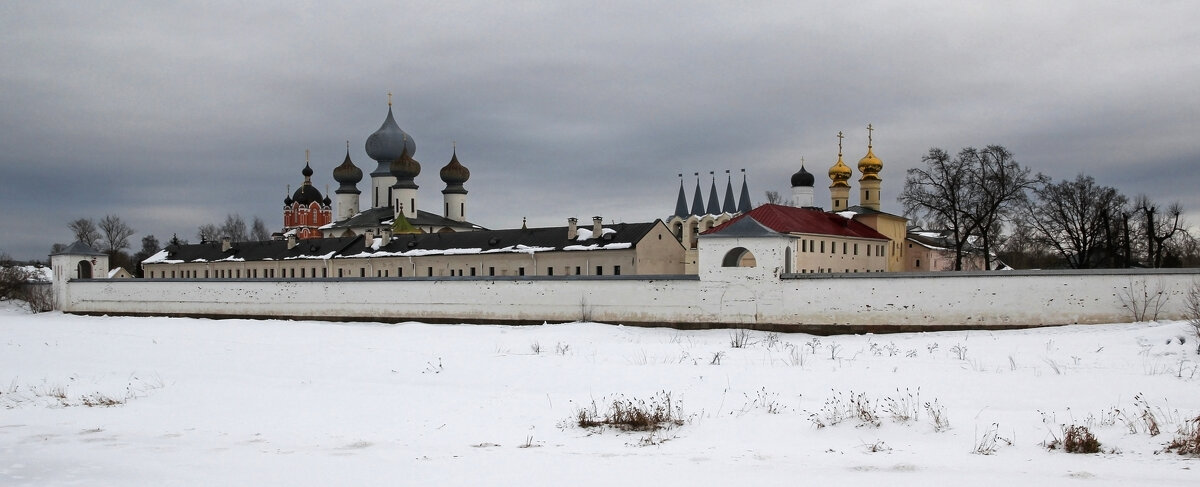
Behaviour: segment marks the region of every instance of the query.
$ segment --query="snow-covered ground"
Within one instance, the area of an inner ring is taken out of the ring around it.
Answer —
[[[746,347],[732,348],[736,332],[649,329],[587,323],[519,327],[470,325],[386,324],[68,316],[57,313],[29,315],[0,302],[0,485],[724,485],[945,485],[966,480],[968,485],[1200,485],[1200,459],[1157,452],[1184,421],[1200,414],[1200,376],[1196,338],[1183,322],[1074,326],[1015,331],[820,337],[749,332]],[[685,424],[653,434],[580,428],[574,421],[581,407],[603,413],[614,399],[654,401],[668,396]],[[1044,449],[1064,424],[1089,425],[1107,452],[1090,456]],[[878,415],[878,427],[853,416],[834,424],[858,396]],[[950,428],[936,432],[930,411],[941,411]],[[1151,437],[1143,414],[1149,409],[1162,433]],[[994,453],[973,453],[993,442]]]

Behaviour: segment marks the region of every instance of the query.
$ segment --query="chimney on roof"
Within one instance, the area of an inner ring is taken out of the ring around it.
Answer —
[[[567,237],[568,240],[574,240],[578,237],[577,228],[578,219],[574,217],[568,218]]]
[[[600,238],[602,235],[603,226],[602,228],[602,216],[593,216],[593,232],[592,239]]]
[[[366,248],[372,248],[375,236],[373,230],[367,230],[364,234],[364,244]]]
[[[230,250],[232,246],[231,241],[231,237],[226,236],[221,238],[221,248],[222,252]]]
[[[294,233],[290,233],[286,235],[287,243],[287,249],[293,249],[297,244],[297,238]]]
[[[392,229],[388,228],[382,231],[381,236],[381,247],[387,245],[390,241],[393,235]]]

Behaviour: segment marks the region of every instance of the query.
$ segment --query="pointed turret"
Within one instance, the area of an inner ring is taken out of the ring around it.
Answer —
[[[742,186],[737,210],[741,213],[749,212],[752,208],[752,204],[746,180],[745,169],[741,169],[743,176],[743,182]]]
[[[712,176],[712,180],[710,188],[709,199],[708,205],[706,210],[707,214],[716,215],[721,213],[720,201],[715,184],[715,171],[710,171],[710,175]]]
[[[699,216],[704,214],[704,206],[698,171],[695,174],[697,180],[695,188],[693,200],[691,208],[691,215]]]
[[[722,212],[732,214],[737,212],[737,208],[734,199],[734,191],[733,193],[730,170],[726,170],[727,178],[727,187],[726,189],[722,207]]]
[[[680,184],[674,216],[686,219],[689,215],[687,203],[685,194],[683,178],[683,174],[679,173]]]

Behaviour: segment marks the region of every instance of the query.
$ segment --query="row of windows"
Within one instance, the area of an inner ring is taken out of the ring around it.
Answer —
[[[240,269],[192,270],[149,271],[148,278],[198,278],[239,279],[244,277],[253,279],[262,278],[320,278],[330,277],[328,268],[300,268],[280,269],[277,276],[276,269],[244,269]],[[475,276],[479,275],[494,276],[508,276],[508,269],[501,269],[499,275],[495,266],[488,266],[486,274],[477,274],[477,267],[461,269],[450,269],[448,274],[435,274],[439,276]],[[336,269],[336,277],[368,277],[366,267],[357,268],[357,276],[353,269]],[[405,277],[404,267],[397,267],[393,274],[390,269],[375,269],[375,277]],[[583,275],[583,266],[563,266],[561,275]],[[426,267],[420,277],[435,277],[434,267]],[[606,275],[605,266],[595,266],[593,275]],[[611,275],[621,275],[621,265],[610,266]],[[515,276],[527,276],[526,267],[518,267]],[[552,276],[556,275],[554,267],[547,267],[544,275]],[[410,272],[409,276],[415,275]]]
[[[838,254],[838,242],[810,239],[801,239],[801,252],[806,253],[826,253],[827,248],[826,243],[828,243],[829,254]],[[884,256],[884,246],[881,244],[863,244],[866,256]],[[844,255],[859,255],[860,247],[860,243],[855,243],[851,245],[847,242],[841,242],[841,253]]]
[[[801,274],[808,273],[834,273],[838,271],[831,269],[819,268],[815,270],[813,269],[801,269]],[[858,273],[861,271],[857,269],[845,269],[841,272],[846,273]],[[869,270],[862,270],[861,272],[867,273],[868,272],[886,272],[883,270],[877,270],[873,271]]]

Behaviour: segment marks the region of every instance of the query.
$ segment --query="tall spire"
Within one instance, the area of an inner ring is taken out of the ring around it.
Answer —
[[[699,177],[699,171],[695,173],[696,179],[696,183],[691,210],[691,215],[699,216],[704,214],[704,206]]]
[[[722,207],[722,212],[731,214],[737,212],[731,180],[730,170],[726,170],[727,178],[727,187],[726,189]]]
[[[685,218],[689,215],[687,203],[685,194],[683,178],[683,174],[681,172],[679,175],[680,180],[680,184],[674,216],[681,218]]]
[[[745,168],[744,167],[741,171],[743,175],[743,182],[737,210],[738,212],[743,213],[749,212],[752,208],[752,204],[746,180]]]
[[[721,213],[720,201],[715,184],[715,171],[710,171],[710,175],[712,176],[712,181],[710,189],[709,200],[707,208],[707,214],[716,215]]]

